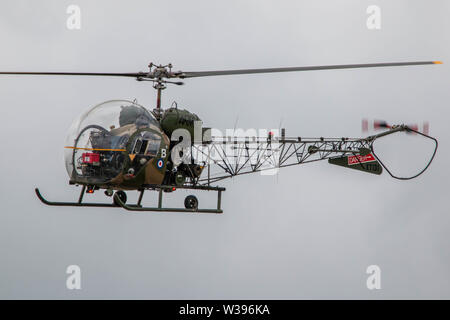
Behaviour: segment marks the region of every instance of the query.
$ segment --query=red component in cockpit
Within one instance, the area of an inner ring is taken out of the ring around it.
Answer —
[[[88,164],[95,164],[99,163],[100,159],[100,155],[97,153],[83,153],[82,156],[82,162]]]

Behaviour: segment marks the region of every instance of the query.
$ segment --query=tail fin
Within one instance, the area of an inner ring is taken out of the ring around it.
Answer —
[[[369,149],[361,149],[359,154],[337,157],[328,159],[328,163],[336,165],[341,166],[348,168],[362,171],[373,174],[380,175],[383,170],[381,165],[376,159]]]

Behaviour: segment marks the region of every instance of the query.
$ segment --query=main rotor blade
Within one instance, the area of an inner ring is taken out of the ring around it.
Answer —
[[[55,75],[82,76],[109,76],[130,77],[137,77],[137,78],[146,76],[148,74],[143,72],[135,73],[97,73],[87,72],[89,73],[83,72],[0,72],[1,75]]]
[[[174,74],[178,77],[183,78],[203,77],[210,76],[231,75],[248,74],[267,73],[284,72],[305,71],[318,70],[341,69],[365,68],[378,67],[404,66],[415,65],[443,64],[441,61],[420,61],[418,62],[404,62],[384,63],[362,64],[333,65],[323,66],[290,67],[282,68],[247,69],[229,70],[210,71],[190,72],[182,72]]]
[[[414,65],[443,64],[439,61],[420,61],[418,62],[407,62],[385,63],[363,64],[332,65],[324,66],[289,67],[285,68],[274,68],[252,69],[225,70],[211,71],[187,72],[180,71],[176,72],[171,72],[166,69],[160,70],[159,69],[148,72],[126,73],[111,73],[89,72],[11,72],[13,71],[0,72],[0,75],[46,75],[69,76],[101,76],[124,77],[131,77],[139,79],[137,80],[148,79],[177,78],[187,78],[211,76],[250,74],[265,73],[286,72],[320,70],[341,69],[366,68],[375,67],[405,66]]]

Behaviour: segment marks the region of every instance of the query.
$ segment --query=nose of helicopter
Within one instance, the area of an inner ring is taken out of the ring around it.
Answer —
[[[133,134],[140,128],[152,128],[160,131],[159,123],[151,113],[142,106],[135,102],[124,100],[110,100],[94,106],[84,113],[78,118],[74,120],[70,128],[66,139],[64,157],[67,172],[72,182],[81,179],[93,179],[108,180],[113,178],[122,170],[125,159],[125,153],[128,141]]]

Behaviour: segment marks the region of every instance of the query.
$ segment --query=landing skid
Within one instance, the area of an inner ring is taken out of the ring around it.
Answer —
[[[45,204],[51,206],[67,206],[86,207],[103,207],[118,208],[120,207],[113,203],[107,204],[109,203],[84,203],[82,202],[84,193],[85,193],[86,187],[84,186],[83,185],[78,202],[61,202],[49,201],[43,197],[38,188],[35,188],[35,191],[38,198]]]
[[[162,186],[159,188],[158,207],[145,207],[141,205],[142,198],[145,190],[141,190],[137,204],[127,204],[122,201],[117,194],[114,194],[114,203],[83,203],[83,197],[87,187],[83,185],[79,198],[77,202],[61,202],[49,201],[43,197],[38,188],[35,188],[36,195],[42,203],[51,206],[63,206],[86,207],[98,207],[119,208],[121,207],[129,211],[142,211],[165,212],[175,212],[198,213],[223,213],[221,206],[221,192],[226,190],[223,188],[218,187],[202,188],[199,190],[217,191],[217,209],[204,209],[194,208],[190,209],[184,208],[166,208],[162,206],[163,190],[166,186]],[[190,187],[184,188],[182,187],[178,189],[197,189],[194,187]],[[156,190],[153,186],[151,189]]]

